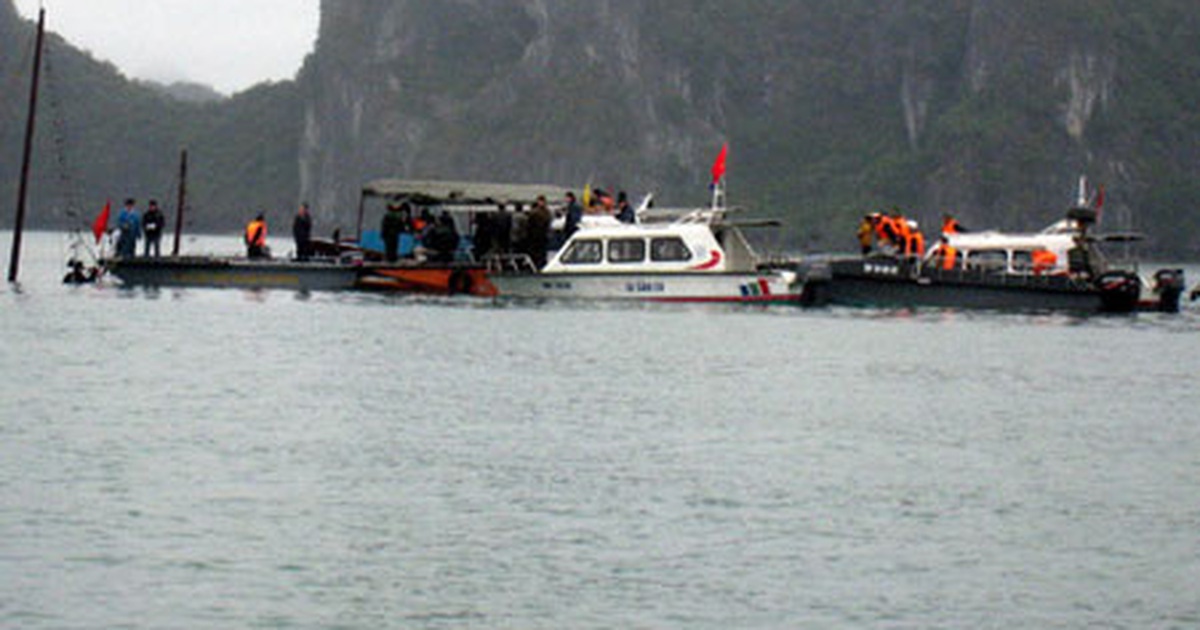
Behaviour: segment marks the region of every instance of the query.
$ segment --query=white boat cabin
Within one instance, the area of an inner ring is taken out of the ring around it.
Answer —
[[[755,271],[757,258],[741,231],[730,225],[725,226],[702,219],[692,220],[684,219],[668,223],[622,223],[609,216],[585,216],[579,228],[541,271],[545,274],[653,273],[722,273]]]
[[[1044,232],[1032,234],[1018,234],[989,231],[947,235],[948,244],[956,250],[957,257],[953,268],[964,270],[998,271],[1013,274],[1043,273],[1050,274],[1068,272],[1069,252],[1076,246],[1074,234]],[[934,260],[940,255],[936,243],[926,255],[926,260]]]

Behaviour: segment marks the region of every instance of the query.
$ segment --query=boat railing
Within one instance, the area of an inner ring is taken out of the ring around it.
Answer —
[[[1050,273],[1013,273],[984,266],[951,269],[947,270],[931,265],[926,265],[921,275],[940,282],[963,283],[982,283],[1008,287],[1045,288],[1053,288],[1084,290],[1092,285],[1089,277],[1076,274]]]
[[[530,274],[538,272],[538,267],[530,256],[524,253],[507,253],[505,254],[488,254],[483,260],[488,273]]]

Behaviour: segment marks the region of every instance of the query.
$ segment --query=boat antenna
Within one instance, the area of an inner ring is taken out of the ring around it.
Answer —
[[[172,257],[178,257],[180,253],[181,236],[183,221],[186,205],[186,187],[188,163],[188,152],[186,148],[181,151],[179,180],[178,199],[178,203],[174,233],[174,241],[172,253]]]
[[[39,12],[29,104],[16,214],[8,277],[9,283],[16,283],[18,275],[21,245],[26,208],[29,174],[31,163],[36,116],[36,110],[45,27],[45,8],[39,8]]]

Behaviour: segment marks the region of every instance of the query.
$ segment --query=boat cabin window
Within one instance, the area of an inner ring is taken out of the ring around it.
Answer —
[[[600,263],[603,257],[602,254],[603,249],[601,240],[596,239],[578,239],[573,242],[570,247],[562,256],[561,261],[564,264],[591,264]]]
[[[691,252],[681,238],[677,237],[664,237],[662,238],[654,238],[651,242],[651,260],[655,262],[673,262],[686,261],[691,259]]]
[[[979,250],[969,252],[966,258],[965,265],[967,269],[991,271],[1002,271],[1007,269],[1008,261],[1008,256],[1006,250]]]
[[[611,263],[637,263],[642,262],[645,258],[646,245],[644,239],[614,239],[608,242],[608,261]]]
[[[1033,270],[1033,265],[1032,252],[1023,250],[1014,250],[1012,256],[1012,270],[1015,272],[1029,272]]]

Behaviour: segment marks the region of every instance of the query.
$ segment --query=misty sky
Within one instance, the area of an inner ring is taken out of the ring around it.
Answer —
[[[15,0],[21,15],[35,20],[39,4],[47,9],[47,28],[98,58],[115,64],[126,76],[167,82],[185,80],[208,84],[227,94],[245,89],[262,81],[292,78],[313,46],[318,27],[319,0]]]

